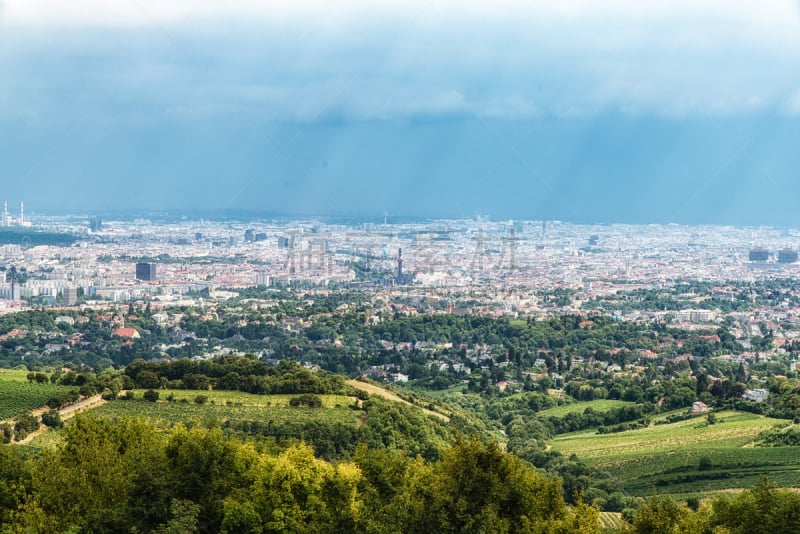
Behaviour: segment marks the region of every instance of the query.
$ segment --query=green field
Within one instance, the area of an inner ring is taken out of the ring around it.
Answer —
[[[451,395],[456,394],[462,394],[463,391],[467,389],[467,384],[457,384],[446,389],[440,390],[424,390],[423,392],[425,396],[438,400],[444,399]]]
[[[160,401],[165,401],[168,395],[172,395],[175,401],[187,400],[191,402],[199,395],[207,396],[209,403],[240,403],[246,406],[282,406],[289,407],[289,400],[300,395],[291,394],[257,395],[239,391],[209,390],[159,389]],[[355,398],[342,395],[329,395],[322,394],[314,396],[321,398],[324,408],[347,407],[353,404]],[[137,388],[134,392],[136,400],[141,399],[146,390]]]
[[[539,415],[547,417],[563,417],[571,413],[575,413],[582,414],[587,408],[591,408],[597,412],[606,412],[612,409],[628,406],[634,406],[635,403],[626,401],[605,399],[591,401],[579,402],[558,406],[539,412]]]
[[[26,378],[28,371],[4,370],[0,374],[0,420],[10,419],[44,406],[51,397],[62,394],[74,388],[47,383],[43,384],[29,383]]]
[[[725,411],[716,413],[719,420],[717,424],[707,425],[704,418],[695,419],[612,434],[597,435],[593,429],[559,436],[551,442],[553,449],[567,455],[574,454],[591,465],[606,470],[619,480],[623,488],[631,494],[644,496],[659,493],[683,495],[733,488],[751,487],[761,475],[768,475],[771,481],[781,486],[800,486],[800,447],[754,448],[753,443],[759,433],[785,421],[742,412]],[[701,470],[700,463],[704,457],[708,459]]]
[[[136,400],[118,400],[107,403],[91,411],[103,417],[143,417],[160,428],[168,428],[178,423],[221,424],[225,422],[248,421],[272,422],[277,425],[288,422],[299,423],[322,421],[329,423],[338,422],[355,425],[360,421],[361,411],[352,409],[353,398],[339,395],[318,395],[323,401],[323,408],[289,407],[289,400],[298,395],[256,395],[235,391],[211,391],[159,390],[160,398],[164,399],[170,394],[174,394],[175,402],[168,402],[164,400],[154,403],[142,400],[143,390],[135,390]],[[197,404],[192,401],[199,395],[208,396],[208,402],[204,404]],[[181,402],[184,398],[187,402]]]

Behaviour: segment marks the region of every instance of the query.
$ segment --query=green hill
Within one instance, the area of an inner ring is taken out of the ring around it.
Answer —
[[[795,486],[800,478],[800,447],[786,447],[764,448],[753,446],[759,433],[786,422],[744,412],[724,411],[716,413],[718,423],[709,425],[704,417],[611,434],[598,434],[593,430],[561,435],[551,441],[552,449],[566,455],[575,454],[589,465],[611,472],[628,494],[644,496],[659,493],[686,495],[736,488],[751,487],[762,475],[768,475],[771,481],[782,486]]]

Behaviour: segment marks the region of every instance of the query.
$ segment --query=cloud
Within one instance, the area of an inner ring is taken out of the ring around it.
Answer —
[[[54,113],[101,115],[137,114],[178,119],[244,114],[271,120],[379,120],[429,116],[516,119],[549,116],[586,116],[613,113],[675,117],[730,115],[795,109],[785,99],[800,85],[800,20],[796,2],[785,0],[632,1],[612,0],[457,2],[453,0],[322,1],[190,0],[77,0],[68,3],[45,0],[7,0],[0,36],[0,66],[5,82],[0,88],[0,115],[15,113],[53,117]]]

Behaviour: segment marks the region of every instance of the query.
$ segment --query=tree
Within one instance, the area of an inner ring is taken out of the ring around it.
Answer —
[[[92,532],[146,532],[169,520],[169,497],[166,493],[164,439],[142,420],[128,419],[113,422],[90,416],[79,415],[64,431],[62,445],[55,449],[43,449],[41,459],[32,466],[31,481],[27,488],[32,497],[23,503],[13,520],[16,531],[63,532],[71,531]]]
[[[40,423],[39,419],[31,414],[25,414],[17,418],[14,426],[15,438],[18,442],[22,440],[40,427]]]
[[[562,519],[567,516],[560,483],[556,480],[550,480],[522,463],[517,457],[501,452],[495,443],[484,445],[474,437],[467,440],[460,439],[445,452],[441,461],[434,465],[432,474],[433,478],[420,519],[428,521],[433,530],[440,532],[496,532],[500,531],[523,532],[545,523],[550,519]]]
[[[63,427],[63,422],[60,415],[59,410],[52,409],[42,415],[42,423],[46,426],[52,428],[59,428]]]
[[[172,518],[166,523],[153,530],[153,534],[195,534],[199,531],[198,524],[198,515],[201,508],[191,501],[177,499],[173,499],[170,508]]]
[[[135,379],[136,385],[141,388],[152,389],[156,389],[160,387],[160,382],[158,374],[152,371],[148,370],[143,371],[139,372]]]
[[[13,436],[13,426],[9,423],[5,422],[0,425],[0,429],[2,429],[2,435],[3,443],[11,443]]]
[[[148,389],[143,395],[143,399],[150,402],[157,402],[159,399],[159,394],[156,390]]]
[[[256,459],[255,453],[252,449],[242,446],[236,441],[225,438],[220,429],[206,429],[194,428],[190,430],[180,427],[174,431],[167,444],[166,456],[174,484],[173,497],[191,501],[199,506],[198,521],[202,532],[218,532],[223,518],[225,498],[236,488],[243,488],[247,479],[247,474]]]
[[[687,531],[680,527],[688,520],[692,513],[686,505],[681,505],[669,496],[663,497],[653,496],[640,506],[635,515],[633,525],[634,532],[641,534],[682,534]]]

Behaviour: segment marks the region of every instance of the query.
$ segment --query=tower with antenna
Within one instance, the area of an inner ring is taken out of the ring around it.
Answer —
[[[288,240],[287,257],[284,264],[284,268],[287,274],[295,274],[296,269],[295,258],[295,252],[297,232],[291,232]]]
[[[20,213],[19,224],[20,226],[24,226],[25,222],[24,215],[24,201],[20,201]]]
[[[498,264],[498,268],[513,271],[516,267],[516,259],[515,255],[516,249],[516,243],[515,230],[513,225],[509,229],[507,235],[502,237],[502,247],[500,260]]]
[[[396,280],[396,284],[400,285],[403,284],[403,265],[402,252],[402,248],[399,248],[398,251],[397,263]]]
[[[8,203],[5,200],[3,205],[2,222],[2,227],[7,227],[9,224]]]
[[[488,253],[483,230],[481,227],[478,231],[475,248],[471,265],[472,277],[482,277],[484,273],[484,256]]]

